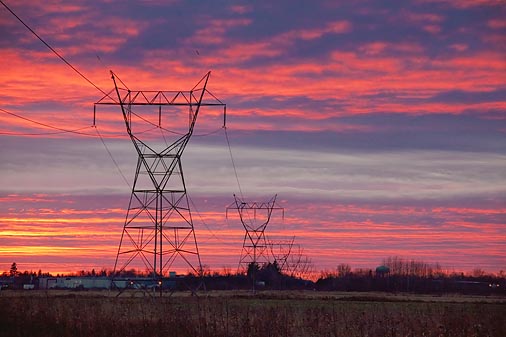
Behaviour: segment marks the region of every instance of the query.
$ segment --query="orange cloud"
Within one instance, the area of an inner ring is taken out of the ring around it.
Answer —
[[[505,66],[501,56],[492,52],[434,60],[422,57],[403,56],[389,56],[390,52],[420,53],[419,45],[383,43],[379,42],[362,46],[363,54],[336,51],[331,54],[330,62],[320,63],[304,61],[300,63],[258,66],[254,70],[244,70],[237,66],[231,66],[226,69],[218,68],[211,80],[213,91],[223,93],[220,97],[225,101],[230,97],[243,97],[251,99],[274,94],[280,99],[301,96],[317,100],[333,98],[347,101],[347,109],[338,111],[340,115],[385,112],[424,114],[431,113],[461,113],[469,108],[499,110],[505,108],[502,102],[477,103],[473,105],[446,103],[422,103],[415,106],[380,99],[366,100],[356,98],[365,95],[373,95],[387,91],[395,93],[400,97],[428,97],[447,90],[480,91],[494,90],[502,85],[502,76],[505,72]],[[2,88],[5,95],[15,104],[37,103],[43,101],[57,101],[75,106],[71,114],[52,113],[33,117],[43,122],[65,128],[70,125],[91,125],[92,103],[103,95],[63,65],[44,63],[51,58],[51,54],[29,53],[22,54],[17,49],[6,50],[6,70],[1,76],[9,85]],[[179,62],[167,61],[163,54],[146,53],[146,60],[155,65],[161,72],[156,75],[139,69],[122,67],[117,71],[128,84],[135,77],[135,88],[168,87],[167,83],[178,83],[178,87],[191,87],[197,77],[195,70]],[[259,42],[252,45],[234,45],[214,61],[224,64],[232,60],[247,60],[261,55],[274,56],[282,52],[280,48],[270,48],[269,42]],[[123,126],[117,109],[109,108],[110,113],[99,112],[99,125],[107,133],[123,133]],[[107,91],[113,86],[104,68],[91,67],[87,75]],[[293,115],[302,118],[324,118],[325,114],[307,114],[305,110],[285,109],[277,109],[287,115]],[[1,115],[3,122],[10,127],[34,127],[28,123]],[[265,109],[263,113],[267,115],[276,114],[276,109]],[[238,115],[251,113],[246,110],[235,110]],[[166,69],[176,70],[167,77]],[[108,122],[120,122],[115,128]],[[337,111],[328,111],[327,115],[335,115]],[[67,122],[71,116],[73,122]]]
[[[446,262],[447,256],[457,249],[453,244],[465,247],[466,254],[476,254],[486,246],[488,256],[501,256],[504,252],[500,247],[502,243],[500,236],[503,225],[486,222],[473,222],[462,220],[469,215],[484,216],[503,215],[504,209],[490,209],[449,207],[445,208],[363,206],[350,204],[308,204],[303,213],[319,214],[318,218],[299,217],[290,210],[282,225],[277,218],[268,227],[266,233],[269,238],[296,237],[296,243],[303,245],[306,253],[321,266],[335,265],[339,261],[353,261],[353,267],[371,267],[371,257],[408,256],[441,263]],[[74,264],[68,264],[66,272],[94,268],[111,268],[117,248],[117,242],[124,220],[121,209],[79,210],[64,208],[61,212],[48,208],[30,212],[40,216],[19,218],[2,217],[0,222],[8,225],[0,231],[0,240],[10,239],[10,243],[0,249],[4,260],[22,261],[21,265],[34,265],[33,269],[62,270],[63,263],[51,265],[50,259],[79,256],[79,260],[74,259]],[[227,221],[229,225],[223,226],[224,214],[216,211],[201,211],[195,221],[195,227],[203,262],[216,268],[223,266],[235,266],[240,254],[244,232],[238,218],[231,216]],[[403,223],[404,217],[412,219],[423,218],[431,214],[444,221],[444,225],[435,226],[415,221]],[[386,216],[396,218],[396,222],[376,220],[370,218]],[[361,216],[369,219],[352,221],[341,219],[344,215],[348,217]],[[98,255],[104,258],[102,262],[94,263],[90,261]],[[336,247],[335,242],[339,242],[344,248]],[[95,213],[106,217],[94,217]],[[206,222],[206,227],[201,224],[202,220]],[[461,264],[468,257],[464,255]],[[364,247],[364,240],[369,244]]]

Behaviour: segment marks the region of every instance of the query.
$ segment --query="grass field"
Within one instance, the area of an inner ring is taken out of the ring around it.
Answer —
[[[140,293],[126,293],[116,298],[116,293],[107,292],[33,291],[24,292],[2,291],[0,295],[0,336],[124,336],[238,336],[395,336],[506,336],[506,299],[489,297],[398,295],[375,293],[284,292],[262,292],[254,296],[246,292],[212,292],[191,297],[188,293],[176,293],[170,297],[157,298]]]

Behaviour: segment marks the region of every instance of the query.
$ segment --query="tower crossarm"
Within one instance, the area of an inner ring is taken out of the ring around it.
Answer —
[[[94,126],[96,123],[96,109],[97,105],[121,105],[125,121],[127,125],[127,130],[131,131],[131,115],[135,114],[130,107],[135,106],[159,106],[159,121],[158,126],[161,126],[161,106],[189,107],[189,123],[188,134],[191,135],[201,106],[216,106],[223,107],[224,114],[223,121],[225,126],[226,114],[226,104],[221,101],[206,88],[211,72],[206,73],[194,87],[190,90],[183,91],[165,90],[130,90],[118,77],[115,73],[111,71],[111,76],[113,80],[115,87],[108,92],[94,104]],[[119,87],[118,82],[124,86],[125,87]]]

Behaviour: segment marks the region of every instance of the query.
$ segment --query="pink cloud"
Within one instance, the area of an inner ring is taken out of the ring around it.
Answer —
[[[220,44],[224,42],[227,31],[235,27],[247,26],[252,23],[251,19],[241,18],[236,19],[219,19],[211,20],[206,26],[206,27],[196,31],[193,37],[188,40],[193,44],[202,45],[211,44]]]
[[[444,16],[438,14],[428,13],[418,13],[410,11],[404,10],[402,10],[400,14],[404,19],[411,22],[422,23],[440,23],[444,21]]]
[[[406,22],[407,24],[419,26],[421,29],[432,34],[436,34],[441,32],[441,28],[440,24],[444,21],[444,17],[442,15],[430,13],[419,13],[406,10],[401,10],[398,17],[395,17],[395,20],[401,20]],[[390,19],[394,22],[394,18]]]
[[[311,40],[320,38],[326,34],[344,34],[350,32],[352,29],[352,24],[348,21],[336,21],[327,23],[324,27],[305,29],[299,29],[293,30],[286,32],[273,37],[272,40],[278,43],[284,42],[286,44],[290,44],[294,42],[292,41],[298,39],[307,40]]]
[[[459,8],[468,8],[478,6],[497,6],[502,4],[502,0],[461,0],[457,1],[449,0],[416,0],[416,2],[421,3],[440,3],[448,5],[452,7]]]
[[[311,29],[297,29],[251,43],[231,43],[218,55],[207,55],[204,49],[197,56],[191,48],[192,58],[189,62],[176,60],[189,57],[181,51],[150,51],[143,54],[143,61],[150,65],[149,69],[140,69],[136,65],[116,67],[115,72],[135,89],[166,88],[168,83],[177,83],[177,88],[191,88],[199,75],[192,62],[198,63],[200,67],[215,69],[211,81],[214,92],[220,92],[220,98],[237,97],[257,99],[274,93],[280,100],[301,96],[314,100],[336,99],[347,102],[347,108],[339,111],[327,110],[311,115],[310,119],[322,119],[329,116],[382,112],[418,114],[437,113],[461,113],[467,109],[490,109],[499,111],[505,107],[501,102],[476,103],[472,105],[445,103],[423,103],[413,106],[381,98],[381,93],[388,91],[401,98],[427,98],[447,90],[478,91],[492,91],[502,86],[506,68],[501,54],[492,52],[482,52],[471,55],[435,59],[424,56],[424,47],[415,43],[397,43],[378,41],[360,46],[356,52],[336,50],[319,58],[265,65],[250,65],[248,69],[243,69],[240,63],[262,57],[281,57],[296,40],[318,39],[325,34],[346,33],[353,29],[349,21],[336,21]],[[46,113],[41,120],[68,129],[66,115],[83,122],[78,125],[90,125],[92,104],[102,95],[63,64],[59,64],[49,51],[29,52],[14,49],[4,49],[6,71],[2,72],[2,91],[13,105],[20,104],[57,101],[70,105],[71,114],[61,114],[57,111]],[[109,21],[95,24],[114,32],[107,40],[98,40],[102,47],[96,52],[111,53],[127,42],[128,37],[137,36],[146,28],[134,21],[125,22],[116,17]],[[209,29],[198,31],[190,42],[205,42],[217,38],[213,43],[226,42],[226,31],[251,24],[249,19],[213,20]],[[76,67],[86,70],[85,74],[106,91],[113,87],[106,67],[95,57]],[[123,125],[113,123],[118,120],[110,109],[107,113],[100,113],[100,125],[108,133],[123,132]],[[310,118],[303,109],[281,108],[259,112],[267,116],[285,115],[305,119]],[[84,33],[78,36],[78,41],[88,41],[62,50],[67,55],[79,55],[83,47],[91,51],[93,40]],[[405,14],[416,22],[435,24],[445,19],[440,15],[409,13]],[[10,127],[31,128],[30,124],[2,115],[1,120]],[[313,129],[311,125],[305,126],[295,122],[287,128]],[[73,27],[76,23],[69,18],[61,20],[64,27]],[[462,52],[468,46],[454,43],[450,48]],[[366,101],[357,97],[378,94],[377,98]],[[237,115],[251,114],[251,110],[236,110]],[[271,122],[264,122],[268,129],[279,127]],[[352,130],[352,125],[342,128]]]
[[[317,99],[338,98],[347,102],[347,109],[338,111],[342,115],[382,112],[389,112],[419,114],[436,113],[460,113],[469,109],[490,109],[499,111],[505,107],[503,102],[493,102],[469,104],[439,103],[421,103],[414,106],[379,98],[366,101],[356,98],[362,95],[373,95],[387,90],[401,97],[430,97],[440,92],[449,90],[484,91],[494,90],[502,85],[505,66],[500,55],[490,52],[435,60],[416,55],[420,50],[419,45],[383,43],[379,42],[361,47],[364,53],[334,51],[329,62],[305,62],[258,66],[252,69],[243,69],[232,64],[225,68],[218,66],[211,79],[212,88],[225,102],[228,95],[254,98],[275,93],[280,99],[299,96]],[[92,104],[103,95],[63,65],[49,61],[53,57],[46,53],[24,53],[13,49],[4,51],[6,68],[1,75],[4,83],[2,91],[12,104],[36,103],[42,101],[59,101],[70,105],[66,114],[61,114],[57,111],[26,115],[40,121],[68,129],[70,125],[91,125]],[[191,88],[200,75],[195,70],[181,62],[171,60],[163,53],[146,53],[146,61],[154,65],[159,72],[142,71],[134,67],[123,67],[114,70],[134,89],[166,88],[168,83],[177,83],[178,88]],[[275,56],[282,53],[282,49],[271,48],[267,42],[259,42],[252,45],[234,45],[215,60],[225,65],[231,60],[250,60],[260,55]],[[118,133],[124,131],[115,109],[99,110],[99,127],[107,133]],[[108,90],[113,86],[106,71],[96,63],[88,65],[86,74],[104,89]],[[281,108],[259,112],[265,115],[287,115],[305,119],[309,117],[304,109]],[[1,114],[2,124],[10,129],[36,127],[29,123]],[[321,111],[310,116],[313,120],[335,115],[337,111]],[[311,125],[291,124],[288,128],[312,129]],[[389,56],[394,51],[405,51],[405,55]],[[246,110],[236,110],[237,115],[251,114]],[[277,128],[275,124],[265,124],[268,129]],[[14,110],[21,114],[25,111]]]
[[[81,5],[74,3],[69,3],[63,0],[50,0],[42,2],[35,2],[28,0],[19,0],[11,6],[15,12],[19,12],[28,13],[27,15],[38,17],[51,14],[66,14],[81,13],[89,8],[87,6]],[[21,7],[24,11],[19,11]]]
[[[468,49],[468,45],[466,44],[453,44],[449,46],[452,49],[459,52],[463,52],[467,50]]]
[[[403,42],[399,43],[390,43],[378,41],[359,46],[358,50],[373,59],[379,55],[387,56],[391,57],[392,53],[400,56],[401,61],[403,56],[398,54],[410,54],[414,55],[423,53],[424,49],[421,45],[414,43]]]
[[[387,43],[383,42],[373,42],[359,47],[359,50],[363,52],[367,55],[377,55],[382,53],[387,49],[388,45]]]
[[[252,7],[248,5],[233,5],[231,6],[230,7],[230,11],[237,14],[245,14],[251,11],[252,9]]]
[[[110,53],[115,51],[123,45],[130,39],[140,35],[142,31],[148,27],[149,23],[142,21],[129,20],[123,18],[111,17],[106,20],[93,21],[89,15],[84,15],[77,17],[62,18],[61,17],[50,19],[50,23],[45,30],[40,32],[42,36],[49,36],[55,41],[53,45],[58,46],[58,42],[76,41],[73,46],[57,47],[56,48],[63,56],[79,55],[84,50],[93,51],[99,53]],[[95,30],[85,29],[80,28],[91,21],[95,27]],[[108,32],[106,34],[97,34],[96,30]],[[59,27],[56,32],[53,27]]]
[[[497,29],[505,29],[506,27],[506,20],[494,19],[490,20],[487,23],[490,28]]]
[[[303,40],[311,40],[319,38],[326,34],[342,34],[347,33],[351,31],[352,27],[351,23],[348,21],[336,21],[327,23],[324,27],[320,28],[294,30],[284,34],[277,39],[295,38],[299,38]]]
[[[425,25],[424,27],[423,25],[423,30],[432,34],[436,34],[441,32],[441,27],[438,25]]]
[[[219,55],[213,56],[201,55],[205,64],[234,64],[252,59],[256,57],[272,57],[281,55],[287,46],[292,45],[297,39],[306,40],[311,40],[319,38],[326,34],[342,34],[351,31],[351,24],[347,21],[337,21],[329,23],[325,27],[310,29],[302,29],[294,30],[279,34],[267,39],[254,42],[228,44]],[[208,44],[221,44],[226,42],[225,38],[225,34],[228,29],[238,26],[245,26],[251,24],[251,19],[236,19],[232,20],[215,20],[211,22],[210,27],[197,31],[195,35],[189,40],[193,43]]]

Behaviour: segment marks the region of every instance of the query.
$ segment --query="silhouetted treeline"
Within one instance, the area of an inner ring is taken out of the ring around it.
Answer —
[[[370,269],[359,269],[352,271],[350,266],[346,264],[337,265],[336,272],[325,272],[315,283],[316,290],[325,291],[360,291],[364,292],[371,291],[404,292],[435,294],[452,293],[475,294],[483,295],[496,294],[506,295],[506,274],[502,271],[495,275],[486,273],[480,269],[473,270],[471,274],[444,272],[439,264],[431,264],[421,261],[405,259],[398,257],[390,257],[383,260],[383,264],[374,270]]]
[[[328,276],[318,279],[315,284],[315,289],[322,291],[359,291],[363,292],[372,291],[401,292],[423,293],[430,294],[456,293],[488,295],[489,294],[501,294],[506,295],[506,283],[504,278],[493,276],[485,276],[479,277],[467,276],[460,274],[455,274],[437,277],[424,277],[408,275],[377,275],[371,271],[367,273],[358,272],[360,273],[353,272],[345,276]]]
[[[177,276],[176,290],[197,289],[201,282],[206,290],[305,290],[328,291],[351,291],[366,292],[371,291],[420,293],[431,294],[458,293],[484,295],[506,295],[506,274],[502,271],[497,274],[488,274],[480,269],[475,269],[469,274],[444,272],[438,264],[433,265],[420,261],[403,259],[398,257],[390,257],[383,260],[383,265],[375,269],[358,269],[352,270],[351,266],[344,264],[338,265],[334,271],[322,272],[321,276],[315,281],[307,280],[283,274],[276,263],[268,263],[261,266],[251,264],[246,273],[232,273],[228,270],[217,272],[205,271],[202,278],[192,274]],[[41,271],[35,272],[18,272],[14,263],[11,271],[0,276],[0,287],[15,289],[23,289],[24,285],[31,284],[37,289],[39,277],[52,277],[56,276]],[[55,275],[67,277],[113,277],[112,272],[103,269],[98,272],[94,270],[80,272],[68,275]],[[152,276],[132,269],[122,272],[119,276],[123,278],[144,278]]]

